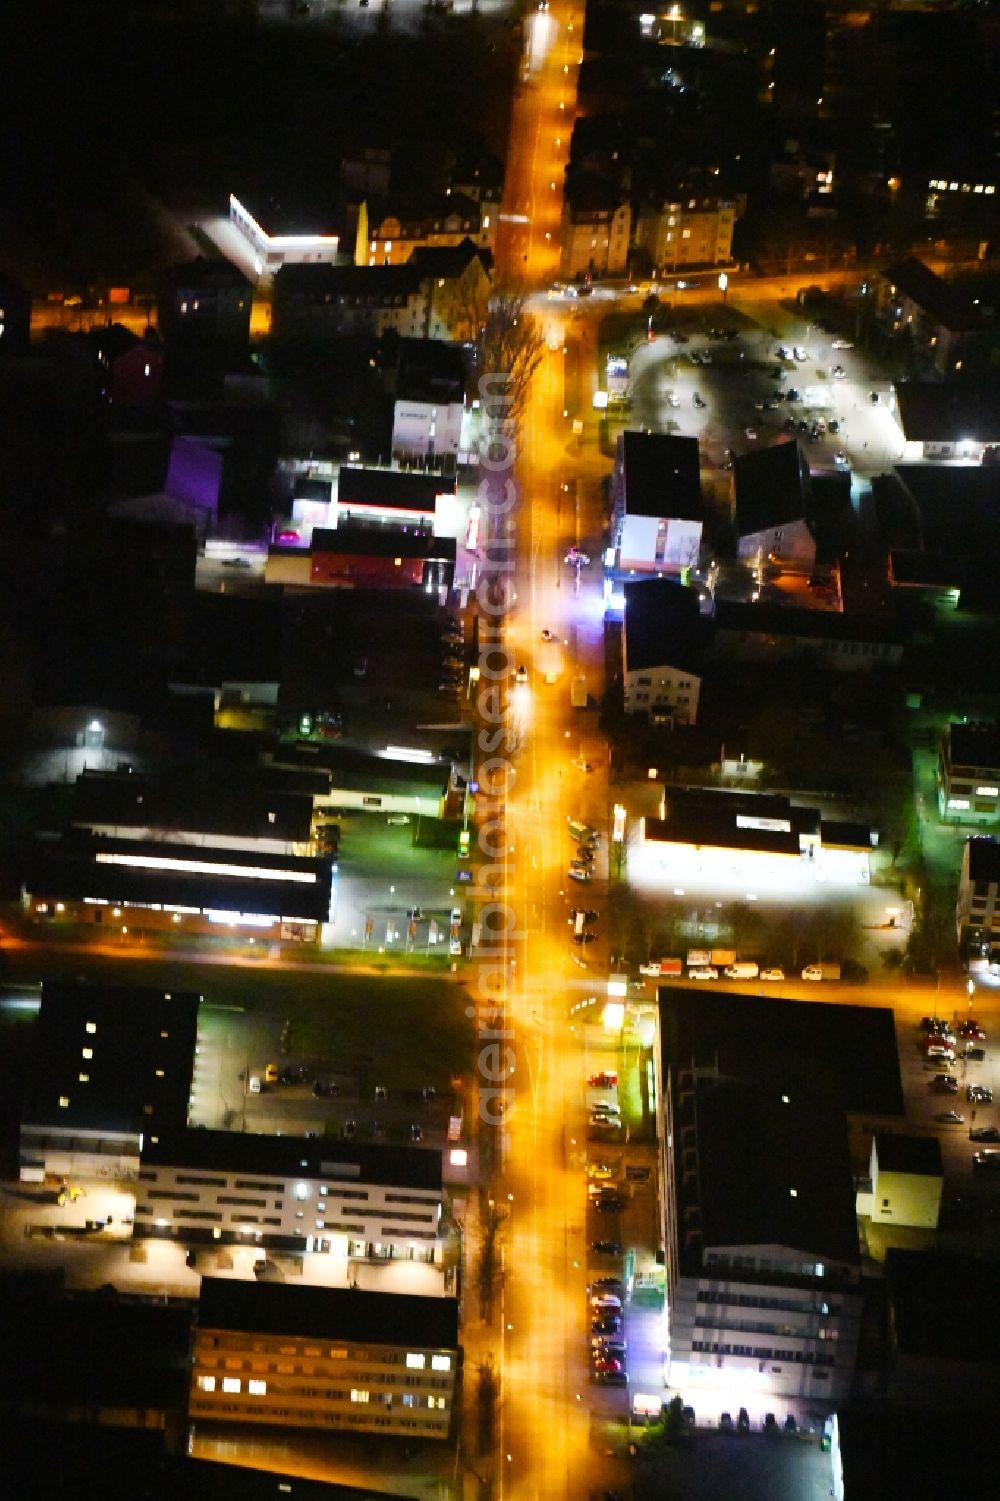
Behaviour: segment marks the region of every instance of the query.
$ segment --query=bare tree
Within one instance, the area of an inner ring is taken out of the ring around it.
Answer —
[[[516,420],[526,404],[532,379],[544,355],[544,338],[535,317],[528,311],[526,297],[522,292],[502,286],[493,286],[483,277],[460,277],[449,292],[442,293],[442,312],[458,337],[465,337],[476,345],[480,373],[486,375],[506,378],[504,406],[508,420]]]

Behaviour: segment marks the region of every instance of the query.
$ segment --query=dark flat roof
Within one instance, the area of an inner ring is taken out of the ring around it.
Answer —
[[[952,767],[964,766],[984,768],[1000,768],[1000,726],[990,725],[950,724],[947,730],[947,739],[949,743],[949,760]]]
[[[876,1152],[879,1170],[940,1177],[942,1173],[942,1158],[938,1137],[904,1135],[880,1131],[875,1133]]]
[[[4,1352],[0,1385],[0,1406],[9,1413],[11,1403],[44,1409],[59,1405],[69,1410],[95,1412],[100,1408],[137,1407],[184,1409],[188,1379],[192,1308],[127,1300],[104,1288],[92,1293],[63,1294],[51,1280],[29,1274],[0,1277],[0,1338]]]
[[[952,332],[972,331],[985,327],[981,313],[960,290],[944,280],[915,256],[908,256],[881,272],[883,279]]]
[[[708,627],[701,617],[699,596],[696,590],[664,577],[625,583],[624,632],[626,670],[631,671],[664,666],[699,674],[701,656],[708,634]]]
[[[715,607],[716,630],[811,639],[901,644],[903,639],[899,625],[889,617],[846,614],[839,611],[802,609],[789,606],[719,600]]]
[[[298,296],[316,300],[338,300],[359,301],[376,305],[384,301],[404,299],[416,294],[419,289],[419,276],[410,265],[381,266],[369,267],[365,266],[314,264],[286,264],[276,272],[274,280],[275,301],[279,303],[287,296]]]
[[[1000,884],[1000,843],[992,836],[976,836],[967,840],[970,879],[975,883],[993,883]]]
[[[847,821],[821,819],[820,826],[821,843],[826,847],[837,847],[864,850],[876,847],[879,832],[866,823]]]
[[[386,509],[417,510],[433,514],[437,495],[456,493],[456,481],[455,476],[429,475],[418,472],[383,469],[366,469],[349,465],[340,467],[338,483],[338,504],[342,506],[361,505]]]
[[[216,847],[94,837],[78,831],[51,849],[39,850],[30,886],[39,895],[81,900],[85,897],[101,898],[110,903],[162,904],[323,921],[329,916],[332,874],[330,859],[275,855]],[[181,866],[169,869],[98,862],[98,855],[177,861]],[[255,877],[240,873],[245,866],[274,872],[274,876]],[[233,871],[205,871],[195,868],[202,862],[231,867]],[[314,878],[310,880],[293,879],[287,873]]]
[[[704,1247],[776,1244],[851,1264],[859,1259],[856,1209],[844,1114],[835,1104],[804,1089],[781,1090],[744,1080],[697,1080],[695,1111],[689,1116],[680,1108],[674,1121],[675,1131],[689,1118],[695,1123],[698,1157],[698,1202]],[[683,1199],[683,1149],[677,1153],[679,1193]]]
[[[157,1165],[204,1167],[223,1172],[243,1172],[291,1178],[302,1175],[339,1181],[348,1180],[389,1186],[400,1185],[440,1192],[442,1183],[441,1153],[435,1149],[376,1143],[344,1143],[304,1137],[231,1132],[191,1128],[146,1134],[142,1156],[142,1162]]]
[[[723,815],[687,812],[683,815],[665,820],[650,818],[645,819],[645,835],[647,840],[715,847],[751,850],[799,856],[800,852],[798,833],[737,827],[733,821]]]
[[[659,991],[663,1067],[689,1067],[692,1056],[701,1063],[718,1063],[722,1072],[735,1078],[797,1083],[808,1091],[820,1085],[835,1097],[844,1111],[861,1114],[902,1115],[904,1106],[892,1009],[793,1000],[706,990],[700,987],[678,987]]]
[[[450,537],[436,537],[430,532],[392,528],[356,527],[346,525],[335,529],[317,528],[313,530],[310,550],[312,555],[321,554],[358,556],[420,558],[435,560],[455,561],[457,553],[456,540]]]
[[[960,442],[967,439],[977,443],[994,443],[1000,441],[1000,381],[986,384],[906,382],[896,383],[895,389],[900,421],[906,439],[927,442]]]
[[[885,1271],[895,1343],[902,1354],[934,1360],[983,1362],[995,1367],[996,1352],[1000,1338],[1000,1300],[996,1297],[1000,1279],[1000,1259],[994,1254],[972,1254],[959,1252],[889,1248],[886,1254]],[[991,1372],[990,1384],[995,1394],[996,1375]]]
[[[347,1289],[293,1286],[279,1283],[254,1283],[206,1277],[202,1280],[197,1324],[204,1328],[317,1337],[430,1349],[455,1350],[458,1346],[458,1309],[456,1300]]]
[[[79,824],[114,824],[126,827],[145,827],[167,831],[188,830],[201,833],[304,842],[310,838],[312,798],[269,789],[253,769],[202,761],[196,767],[186,766],[182,773],[168,773],[158,782],[124,773],[84,770],[73,788],[72,822]]]
[[[895,466],[894,473],[912,499],[918,513],[920,543],[926,551],[1000,560],[1000,466],[907,464]]]
[[[181,1126],[187,1118],[200,997],[195,993],[137,986],[108,987],[49,981],[43,983],[41,1009],[32,1029],[30,1070],[22,1116],[26,1123],[71,1127],[137,1130],[159,1125],[165,1128]],[[91,1049],[93,1057],[84,1060],[83,1048]],[[60,1097],[69,1099],[69,1107],[59,1107]],[[88,1022],[96,1024],[95,1032],[87,1032]],[[90,1075],[87,1082],[80,1081],[81,1071]]]
[[[737,535],[743,537],[806,518],[809,473],[807,464],[797,442],[789,441],[749,453],[735,459],[733,469],[735,504],[735,519]]]
[[[275,764],[296,767],[311,767],[328,772],[334,787],[364,790],[381,787],[399,794],[413,793],[424,797],[432,792],[444,796],[450,781],[450,762],[442,761],[426,765],[394,760],[350,747],[328,744],[296,743],[276,747],[271,753]]]
[[[466,237],[456,246],[418,246],[411,253],[407,265],[416,271],[421,278],[425,277],[450,279],[460,277],[473,260],[479,259],[485,271],[490,271],[492,264],[492,254],[487,250],[480,250],[470,237]]]
[[[626,515],[702,520],[704,515],[700,478],[699,447],[697,438],[626,431],[619,436],[619,460],[623,473]]]
[[[187,1501],[290,1501],[359,1501],[407,1501],[399,1493],[359,1486],[337,1484],[214,1461],[185,1458],[172,1461],[177,1467],[172,1490],[163,1492],[173,1501],[180,1495]]]

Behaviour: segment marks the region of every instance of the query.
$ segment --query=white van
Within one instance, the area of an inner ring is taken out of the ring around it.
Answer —
[[[756,962],[737,962],[725,968],[724,973],[726,978],[736,980],[757,978],[759,974],[759,967]]]

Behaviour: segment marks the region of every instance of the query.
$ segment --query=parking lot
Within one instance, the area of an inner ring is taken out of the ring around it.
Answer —
[[[631,405],[622,422],[629,427],[696,437],[701,442],[703,465],[724,470],[732,458],[793,436],[803,444],[811,469],[848,472],[861,478],[883,471],[901,457],[901,440],[888,408],[890,386],[886,374],[868,354],[856,348],[834,348],[836,334],[824,332],[789,303],[764,304],[743,310],[733,303],[674,308],[669,332],[632,340],[629,364]],[[789,421],[797,424],[795,432],[788,432]]]

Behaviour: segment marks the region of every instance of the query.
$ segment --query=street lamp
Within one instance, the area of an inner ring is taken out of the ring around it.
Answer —
[[[718,287],[722,295],[723,305],[725,306],[727,301],[728,281],[728,277],[727,273],[723,271],[718,275]]]

